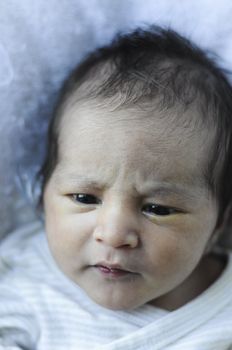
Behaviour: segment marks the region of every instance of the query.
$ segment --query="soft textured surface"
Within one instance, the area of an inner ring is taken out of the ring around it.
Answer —
[[[218,64],[228,69],[232,69],[232,24],[231,20],[232,4],[231,0],[222,0],[218,3],[207,0],[196,1],[150,0],[78,0],[42,0],[38,1],[22,0],[9,0],[0,2],[0,143],[1,147],[0,158],[0,237],[17,225],[33,217],[31,189],[33,177],[41,162],[43,156],[44,136],[55,96],[64,78],[86,53],[98,46],[110,41],[116,32],[128,30],[143,25],[154,23],[171,27],[190,38],[205,49],[210,50],[219,55]]]
[[[0,331],[0,349],[17,350],[23,349],[52,350],[146,350],[232,350],[232,253],[228,253],[228,264],[218,279],[203,293],[181,307],[171,312],[146,304],[131,310],[112,310],[102,307],[89,298],[85,291],[65,276],[57,266],[50,252],[43,229],[37,222],[17,230],[2,243],[2,248],[0,270]],[[89,272],[89,276],[94,276],[94,272]]]

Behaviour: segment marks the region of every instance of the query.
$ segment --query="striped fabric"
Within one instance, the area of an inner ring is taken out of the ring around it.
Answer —
[[[232,254],[229,254],[229,261],[224,272],[216,282],[198,298],[175,311],[169,312],[149,305],[145,305],[133,311],[114,311],[103,308],[91,301],[80,288],[67,278],[63,274],[57,267],[49,252],[44,231],[40,223],[34,223],[12,233],[8,238],[3,241],[0,248],[0,349],[15,350],[21,349],[56,350],[150,350],[166,349],[179,350],[185,350],[232,349]]]

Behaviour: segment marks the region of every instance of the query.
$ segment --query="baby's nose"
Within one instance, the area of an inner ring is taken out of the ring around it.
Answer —
[[[136,248],[139,243],[139,227],[138,218],[135,212],[127,207],[120,205],[116,205],[109,208],[102,208],[99,214],[98,223],[94,231],[94,239],[99,242],[110,246],[116,248],[125,247],[132,248]]]

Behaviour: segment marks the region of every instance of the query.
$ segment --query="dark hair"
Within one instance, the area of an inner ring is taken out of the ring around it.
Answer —
[[[58,148],[59,122],[67,102],[74,94],[82,100],[91,98],[104,100],[113,99],[119,95],[117,108],[125,108],[134,105],[152,105],[152,101],[156,100],[156,108],[158,103],[160,108],[167,109],[177,105],[186,110],[193,104],[197,104],[202,121],[207,126],[213,126],[216,131],[215,141],[205,174],[208,186],[217,199],[219,206],[218,225],[224,218],[224,213],[230,205],[232,193],[232,89],[226,78],[224,73],[204,52],[189,41],[170,29],[163,29],[156,26],[152,26],[147,29],[138,29],[130,33],[118,35],[110,45],[99,49],[92,53],[74,70],[66,81],[61,91],[48,132],[47,156],[39,173],[42,185],[39,203],[42,207],[42,199],[45,186],[58,162]]]

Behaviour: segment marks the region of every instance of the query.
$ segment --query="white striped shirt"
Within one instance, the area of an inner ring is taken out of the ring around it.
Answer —
[[[133,311],[114,311],[106,309],[96,304],[75,284],[67,278],[57,267],[49,251],[44,231],[40,223],[34,223],[12,233],[8,238],[3,241],[0,248],[0,349],[15,350],[21,349],[56,350],[131,350],[186,349],[204,350],[213,349],[217,350],[232,349],[232,255],[229,253],[229,261],[225,270],[218,280],[202,294],[194,300],[175,311],[169,312],[146,304]]]

